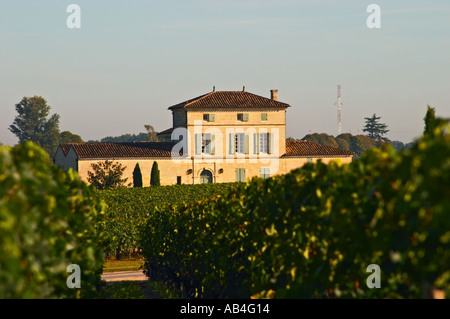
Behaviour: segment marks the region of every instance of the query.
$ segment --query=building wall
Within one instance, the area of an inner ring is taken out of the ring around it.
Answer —
[[[187,123],[187,114],[185,109],[177,109],[172,111],[173,123],[173,128],[182,127],[186,127]]]
[[[195,154],[195,134],[203,133],[210,133],[215,135],[216,154],[224,157],[229,156],[229,133],[249,133],[249,155],[254,155],[254,144],[253,133],[271,132],[275,134],[274,148],[275,150],[274,154],[279,157],[286,153],[286,148],[286,125],[285,127],[286,114],[286,110],[263,109],[242,111],[238,109],[231,110],[215,109],[206,109],[202,110],[189,110],[187,117],[187,126],[189,134],[189,141],[188,148],[191,156]],[[248,121],[244,122],[237,119],[237,113],[248,114]],[[203,120],[203,114],[214,114],[215,120],[210,122]],[[260,118],[262,113],[268,114],[265,122]]]
[[[55,159],[54,157],[55,164],[67,171],[70,167],[71,168],[76,171],[77,169],[77,156],[72,147],[66,156],[64,153],[61,147],[59,146],[56,153],[55,154]]]
[[[150,186],[150,178],[153,162],[157,161],[160,172],[160,177],[161,185],[172,185],[177,183],[177,177],[180,176],[182,184],[199,184],[201,180],[200,175],[203,170],[209,170],[212,174],[214,183],[236,182],[236,169],[241,168],[245,169],[245,176],[246,180],[256,177],[261,177],[261,168],[269,168],[270,176],[285,174],[292,170],[302,166],[308,162],[307,158],[273,158],[266,157],[257,159],[248,155],[247,157],[236,159],[231,162],[217,158],[193,158],[180,160],[166,159],[118,159],[114,160],[127,167],[122,178],[128,178],[127,184],[133,182],[133,172],[137,162],[139,164],[143,178],[143,186],[146,187]],[[78,163],[80,177],[87,183],[87,173],[91,168],[91,164],[102,160],[80,160]],[[321,158],[322,161],[327,164],[333,160],[338,160],[344,163],[351,163],[351,157],[343,158]],[[313,163],[320,158],[312,158]]]

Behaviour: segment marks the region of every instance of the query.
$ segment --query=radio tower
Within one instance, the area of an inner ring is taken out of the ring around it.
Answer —
[[[337,112],[338,122],[338,135],[340,135],[342,133],[341,128],[341,113],[342,109],[341,92],[341,85],[338,85],[337,88],[338,102],[337,100],[338,108]]]

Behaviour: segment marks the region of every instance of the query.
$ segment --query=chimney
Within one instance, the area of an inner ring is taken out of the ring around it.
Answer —
[[[278,90],[276,89],[274,89],[270,91],[271,93],[271,99],[275,101],[278,101]]]

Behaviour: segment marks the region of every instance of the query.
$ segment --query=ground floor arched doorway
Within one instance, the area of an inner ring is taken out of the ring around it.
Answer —
[[[205,169],[201,172],[200,177],[200,182],[201,184],[212,183],[212,173],[208,170]]]

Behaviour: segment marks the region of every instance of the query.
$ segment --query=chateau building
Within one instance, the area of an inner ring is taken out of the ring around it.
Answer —
[[[326,163],[338,159],[344,163],[351,162],[355,153],[310,142],[286,140],[286,112],[291,105],[278,101],[278,90],[271,90],[270,99],[244,91],[214,91],[172,106],[168,108],[172,113],[172,127],[157,134],[161,142],[105,143],[64,143],[60,144],[54,157],[54,162],[66,170],[70,168],[78,172],[81,179],[87,181],[88,171],[92,171],[91,164],[101,161],[112,160],[127,167],[123,176],[131,181],[134,168],[138,162],[143,178],[143,186],[149,186],[151,169],[155,160],[159,165],[161,185],[182,184],[213,183],[244,181],[255,176],[265,178],[280,174],[284,174],[309,162],[322,161]]]

